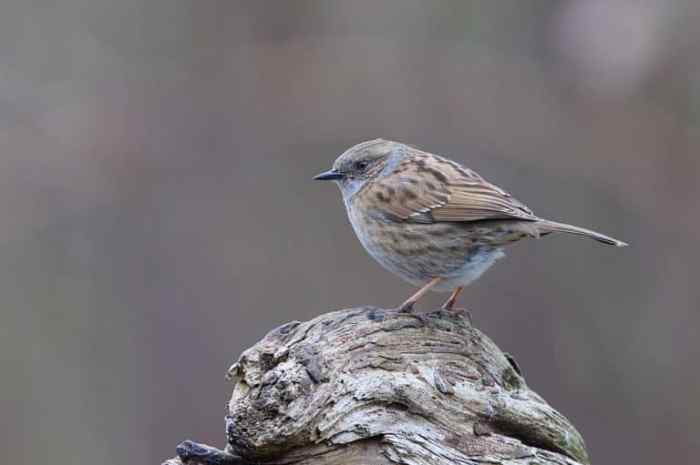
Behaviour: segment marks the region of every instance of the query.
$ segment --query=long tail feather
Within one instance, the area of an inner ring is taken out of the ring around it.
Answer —
[[[602,234],[597,232],[580,227],[548,220],[539,220],[536,224],[541,234],[546,234],[552,232],[561,232],[588,237],[605,244],[619,247],[623,247],[628,245],[627,243]]]

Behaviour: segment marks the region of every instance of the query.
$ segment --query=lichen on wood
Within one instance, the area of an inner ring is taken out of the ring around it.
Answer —
[[[589,464],[583,440],[571,423],[528,387],[515,362],[462,316],[442,311],[417,316],[389,310],[367,307],[330,312],[307,322],[290,322],[268,333],[262,340],[244,352],[227,373],[234,386],[226,418],[227,445],[221,450],[187,441],[178,446],[178,457],[168,463],[239,465],[253,464],[354,465],[408,464],[412,465],[495,464]]]

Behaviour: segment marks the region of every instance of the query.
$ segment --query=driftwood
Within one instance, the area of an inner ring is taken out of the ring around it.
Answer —
[[[409,464],[414,465],[494,464],[589,464],[582,438],[569,421],[528,388],[515,362],[463,317],[441,311],[418,316],[370,307],[331,312],[304,323],[294,321],[273,330],[241,356],[228,372],[234,386],[226,418],[227,445],[221,450],[186,440],[177,447],[178,458],[167,460],[166,464],[251,465],[256,464],[357,465]]]

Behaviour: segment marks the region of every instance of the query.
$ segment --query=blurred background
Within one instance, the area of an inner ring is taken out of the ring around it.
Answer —
[[[529,384],[580,428],[595,464],[695,463],[700,452],[699,236],[700,224],[700,3],[691,0],[381,1],[263,1],[109,0],[7,1],[0,6],[0,359],[2,364],[0,444],[7,464],[156,463],[174,455],[175,444],[187,437],[217,445],[224,444],[224,409],[230,390],[223,373],[242,351],[281,323],[352,305],[396,306],[413,290],[373,262],[354,238],[335,186],[310,181],[350,145],[375,137],[397,139],[456,159],[512,192],[543,216],[590,227],[632,243],[626,250],[602,247],[592,241],[560,236],[515,245],[501,262],[465,292],[464,301],[477,325],[518,359]],[[433,294],[421,307],[433,308],[445,296]]]

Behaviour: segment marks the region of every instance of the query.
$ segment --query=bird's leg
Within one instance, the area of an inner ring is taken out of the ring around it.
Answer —
[[[398,311],[402,313],[412,313],[414,304],[434,286],[444,279],[441,277],[436,277],[431,280],[408,299],[398,308]]]
[[[471,312],[464,308],[454,308],[454,304],[455,304],[458,297],[463,290],[463,286],[455,288],[451,295],[447,300],[442,306],[443,310],[451,312],[454,314],[465,316],[471,325],[472,321]]]
[[[453,311],[454,304],[456,303],[458,297],[462,291],[464,287],[460,285],[460,287],[455,288],[450,296],[444,303],[441,308],[444,310],[449,311]]]

